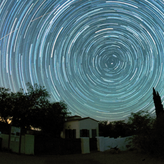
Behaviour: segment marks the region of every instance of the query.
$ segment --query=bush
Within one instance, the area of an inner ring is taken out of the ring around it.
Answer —
[[[130,125],[124,121],[120,120],[122,121],[116,121],[108,123],[107,121],[99,122],[99,135],[102,136],[107,137],[109,136],[114,138],[121,137],[119,136],[124,137],[131,136],[132,134],[132,130],[130,129]]]
[[[130,117],[131,125],[134,127],[132,128],[136,127],[135,130],[135,135],[132,137],[131,144],[138,150],[152,155],[161,156],[164,154],[164,124],[163,119],[164,121],[164,115],[162,115],[156,119],[151,118],[148,113],[140,112],[138,113],[132,114],[132,117]]]

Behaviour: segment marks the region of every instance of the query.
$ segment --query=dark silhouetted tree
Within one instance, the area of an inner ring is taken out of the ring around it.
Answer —
[[[65,103],[63,102],[55,102],[57,103],[52,103],[48,106],[50,107],[46,109],[46,113],[44,113],[44,117],[43,118],[41,117],[39,122],[41,123],[43,132],[49,134],[50,134],[56,137],[60,137],[60,134],[63,129],[65,120],[68,114],[67,109],[67,107]]]
[[[60,136],[60,133],[63,129],[64,123],[67,116],[68,115],[67,108],[66,104],[63,102],[59,102],[51,103],[48,98],[49,98],[49,95],[46,89],[42,86],[40,86],[36,84],[33,86],[29,84],[28,85],[28,92],[24,94],[23,90],[20,91],[16,93],[9,93],[9,89],[0,88],[0,121],[7,122],[7,118],[11,120],[11,125],[15,126],[20,127],[23,129],[31,129],[31,127],[35,128],[39,128],[45,133],[58,137]]]
[[[129,136],[129,127],[127,123],[124,122],[126,121],[121,120],[120,121],[116,121],[112,123],[113,127],[113,136],[114,138],[121,137]]]
[[[11,111],[13,107],[13,103],[11,98],[11,94],[9,93],[9,89],[1,88],[0,89],[0,120],[6,123],[7,123],[8,118],[9,119],[11,115]]]
[[[157,118],[164,113],[163,107],[162,103],[161,98],[158,92],[157,93],[153,87],[153,98],[155,106],[156,116]]]
[[[107,137],[111,135],[111,131],[112,127],[110,123],[107,122],[109,121],[102,121],[100,122],[99,123],[99,135],[102,136]]]
[[[133,147],[143,152],[148,153],[152,155],[159,156],[163,157],[164,151],[164,139],[163,141],[164,135],[164,126],[163,119],[164,121],[164,116],[163,114],[158,116],[158,119],[154,119],[147,111],[147,113],[143,111],[142,112],[132,113],[131,118],[130,116],[129,120],[135,132],[131,139],[131,144],[132,142]]]
[[[155,136],[153,125],[154,127],[154,121],[151,117],[148,112],[142,111],[140,111],[136,113],[131,113],[131,116],[129,118],[129,124],[131,124],[131,127],[134,132],[132,133],[134,134],[131,138],[131,143],[133,147],[141,151],[150,152],[153,150],[154,146],[154,134]]]
[[[110,122],[110,123],[107,121],[103,121],[99,122],[99,132],[100,134],[98,135],[106,137],[110,136],[108,137],[112,137],[116,138],[121,136],[122,137],[129,136],[133,133],[131,133],[129,124],[124,122],[125,121],[118,121]]]
[[[148,112],[142,111],[138,111],[140,112],[132,113],[131,114],[129,118],[128,119],[128,123],[130,128],[130,132],[131,131],[133,135],[137,135],[148,132],[152,127],[153,123],[153,119],[150,116]]]

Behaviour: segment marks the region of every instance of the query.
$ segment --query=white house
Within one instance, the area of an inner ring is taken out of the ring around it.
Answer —
[[[62,137],[65,138],[79,138],[83,137],[96,138],[94,137],[99,136],[99,128],[98,121],[88,117],[84,118],[82,118],[79,116],[71,116],[73,117],[68,117],[67,121],[65,122],[64,127],[62,134]]]

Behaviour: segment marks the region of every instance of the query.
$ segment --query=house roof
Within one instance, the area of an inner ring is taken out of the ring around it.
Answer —
[[[66,118],[71,118],[80,117],[81,119],[81,116],[75,115],[73,116],[69,116]]]
[[[97,122],[100,122],[96,120],[89,117],[82,118],[79,116],[71,116],[71,118],[70,116],[66,122],[73,121],[80,121],[88,119],[90,119]],[[77,117],[79,118],[76,118]]]

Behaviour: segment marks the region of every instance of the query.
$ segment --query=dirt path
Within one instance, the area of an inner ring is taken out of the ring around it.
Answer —
[[[52,155],[34,156],[30,156],[13,154],[2,152],[0,152],[0,164],[143,164],[141,163],[148,164],[164,164],[164,160],[153,158],[149,156],[142,154],[132,152],[128,151],[130,152],[122,152],[118,154],[111,154],[108,152],[95,152],[88,154],[84,154],[64,155]]]

